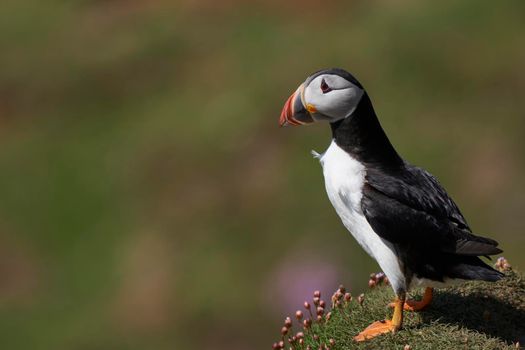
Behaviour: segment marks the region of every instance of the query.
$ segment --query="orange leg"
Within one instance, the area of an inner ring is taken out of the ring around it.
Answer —
[[[391,332],[395,332],[401,328],[403,319],[403,307],[405,300],[404,294],[401,298],[396,298],[394,310],[394,314],[392,320],[386,320],[374,322],[361,332],[354,338],[355,341],[360,342],[373,338],[382,334]]]
[[[429,306],[433,298],[433,288],[426,288],[423,297],[421,301],[411,300],[406,300],[404,306],[404,310],[411,311],[419,311],[424,309]],[[389,304],[390,307],[395,307],[395,302]]]

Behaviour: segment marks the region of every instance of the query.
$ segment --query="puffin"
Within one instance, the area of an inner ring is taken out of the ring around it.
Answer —
[[[363,86],[351,73],[339,68],[332,68],[316,72],[309,76],[286,101],[282,110],[279,122],[281,126],[296,126],[312,124],[316,122],[327,122],[331,127],[332,140],[327,150],[322,154],[311,152],[321,163],[328,198],[345,227],[359,244],[378,264],[387,277],[395,294],[395,301],[389,305],[394,309],[392,319],[374,322],[353,338],[361,342],[385,333],[396,332],[403,326],[403,311],[420,311],[431,304],[434,289],[463,281],[478,280],[493,282],[500,280],[504,275],[484,262],[479,258],[502,253],[497,241],[474,234],[458,207],[435,177],[427,171],[408,162],[399,155],[389,140],[376,115],[370,98]],[[412,288],[425,287],[421,301],[407,299],[407,294]]]

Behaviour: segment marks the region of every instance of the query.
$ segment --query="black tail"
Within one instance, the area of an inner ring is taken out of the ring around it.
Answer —
[[[494,282],[499,280],[504,277],[504,274],[494,269],[485,263],[480,259],[476,257],[464,257],[460,263],[453,265],[451,273],[451,277],[469,280],[480,280]]]

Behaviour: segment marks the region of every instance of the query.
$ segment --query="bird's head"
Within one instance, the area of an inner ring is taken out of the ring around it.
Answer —
[[[280,125],[302,125],[324,120],[330,122],[334,122],[345,118],[349,116],[353,113],[360,101],[364,93],[362,85],[349,73],[342,69],[333,68],[316,72],[307,78],[288,99],[285,104],[281,113],[280,120]]]

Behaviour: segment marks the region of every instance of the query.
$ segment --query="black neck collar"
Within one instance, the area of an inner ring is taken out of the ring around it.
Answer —
[[[331,123],[332,134],[336,144],[359,161],[366,165],[385,168],[394,168],[403,164],[403,161],[389,141],[378,120],[369,97],[365,92],[355,111],[349,116],[344,119]]]

